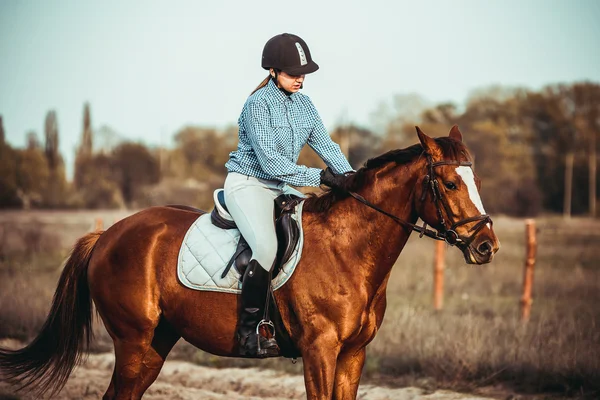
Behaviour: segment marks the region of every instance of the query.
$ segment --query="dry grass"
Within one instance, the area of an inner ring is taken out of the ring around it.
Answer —
[[[388,287],[388,308],[383,325],[375,340],[369,347],[364,377],[368,380],[397,385],[411,384],[473,390],[481,386],[501,384],[522,392],[537,393],[541,392],[593,397],[600,395],[600,271],[595,252],[600,242],[600,222],[581,219],[566,221],[552,216],[538,220],[539,246],[534,285],[534,301],[530,323],[524,325],[519,321],[518,306],[522,283],[525,243],[523,220],[495,217],[495,227],[503,246],[492,265],[474,267],[466,266],[458,250],[448,248],[444,310],[437,312],[432,311],[432,284],[433,242],[413,236],[394,268]],[[24,340],[31,339],[43,324],[60,271],[59,267],[75,238],[91,229],[94,214],[85,213],[40,215],[0,214],[0,337],[14,337]],[[283,360],[256,361],[221,358],[201,352],[183,342],[175,348],[171,357],[217,367],[257,365],[300,372],[302,363],[295,365]],[[110,339],[98,323],[95,351],[111,350]],[[122,212],[117,216],[107,216],[106,220],[115,220],[123,216]]]
[[[473,387],[498,383],[509,384],[518,390],[530,392],[557,392],[592,396],[600,393],[600,306],[600,271],[594,251],[594,244],[600,244],[600,222],[573,220],[566,223],[559,219],[547,218],[538,221],[538,255],[534,283],[534,301],[530,323],[522,324],[519,319],[519,300],[522,288],[522,273],[525,255],[524,223],[518,220],[498,219],[495,227],[503,245],[493,264],[476,267],[465,266],[461,255],[453,248],[447,252],[445,307],[440,313],[432,310],[432,284],[433,244],[413,237],[394,269],[388,289],[388,310],[381,330],[369,349],[368,376],[391,376],[434,377],[439,384],[448,387]]]

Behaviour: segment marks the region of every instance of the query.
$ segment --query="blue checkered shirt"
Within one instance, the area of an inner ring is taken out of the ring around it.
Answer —
[[[289,96],[283,93],[271,79],[266,86],[257,91],[248,98],[239,117],[239,141],[237,150],[230,153],[228,161],[225,165],[229,172],[235,172],[263,179],[282,181],[294,186],[319,186],[321,169],[308,167],[296,164],[301,150],[307,143],[335,173],[352,172],[352,168],[336,143],[332,141],[316,109],[308,96],[300,93],[294,93]]]

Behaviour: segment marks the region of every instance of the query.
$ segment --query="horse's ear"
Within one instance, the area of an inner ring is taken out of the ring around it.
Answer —
[[[451,129],[448,136],[461,142],[462,142],[462,134],[459,129],[458,126],[459,125],[454,125]]]
[[[439,155],[441,156],[441,152],[437,144],[434,139],[425,134],[418,126],[415,126],[419,139],[423,148],[425,152],[435,158],[435,157]]]

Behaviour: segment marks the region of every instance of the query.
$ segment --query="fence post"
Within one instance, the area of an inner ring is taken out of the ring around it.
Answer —
[[[527,322],[530,316],[532,301],[532,293],[534,269],[536,258],[537,243],[536,238],[536,229],[535,220],[531,219],[525,220],[526,226],[526,259],[524,269],[523,294],[521,300],[521,319],[523,322]]]
[[[95,223],[95,229],[96,231],[104,229],[103,228],[103,222],[102,218],[96,218]]]
[[[444,273],[445,245],[445,241],[436,241],[435,249],[434,272],[434,297],[433,295],[434,309],[437,310],[441,310],[443,306]]]

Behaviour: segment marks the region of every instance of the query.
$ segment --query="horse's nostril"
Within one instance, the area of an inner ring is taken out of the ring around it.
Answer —
[[[492,246],[490,242],[488,241],[486,241],[482,243],[477,247],[477,250],[480,254],[485,255],[491,253],[492,249]]]

